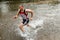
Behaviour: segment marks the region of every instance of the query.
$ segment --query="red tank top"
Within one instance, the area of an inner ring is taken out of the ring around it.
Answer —
[[[22,13],[20,9],[19,13],[22,14],[27,15],[25,16],[29,15],[25,12],[25,9]]]

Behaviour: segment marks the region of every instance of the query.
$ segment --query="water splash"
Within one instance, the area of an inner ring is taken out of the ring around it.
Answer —
[[[15,33],[21,36],[24,37],[25,37],[26,40],[34,40],[34,38],[36,35],[38,30],[42,29],[43,27],[42,28],[43,23],[43,19],[36,19],[38,20],[34,20],[29,23],[30,26],[31,24],[31,27],[24,26],[25,33],[24,33],[18,28],[14,31],[18,31]]]

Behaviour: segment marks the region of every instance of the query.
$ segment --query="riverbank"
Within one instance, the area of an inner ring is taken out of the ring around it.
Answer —
[[[21,1],[23,2],[19,1],[1,1],[5,3],[15,4],[16,2],[16,4],[20,3],[24,4],[22,3],[27,3],[32,4],[30,3],[37,4],[56,4],[60,3],[60,1],[45,1],[33,2],[25,2]],[[1,3],[1,2],[0,1],[0,3]]]

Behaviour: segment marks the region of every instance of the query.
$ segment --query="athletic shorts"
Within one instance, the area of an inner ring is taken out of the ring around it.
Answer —
[[[29,23],[29,18],[25,19],[24,18],[22,23],[25,25]]]

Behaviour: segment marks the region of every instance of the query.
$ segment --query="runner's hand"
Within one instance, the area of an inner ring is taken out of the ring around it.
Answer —
[[[30,18],[31,21],[33,18]]]
[[[18,16],[17,15],[12,18],[16,19]]]

